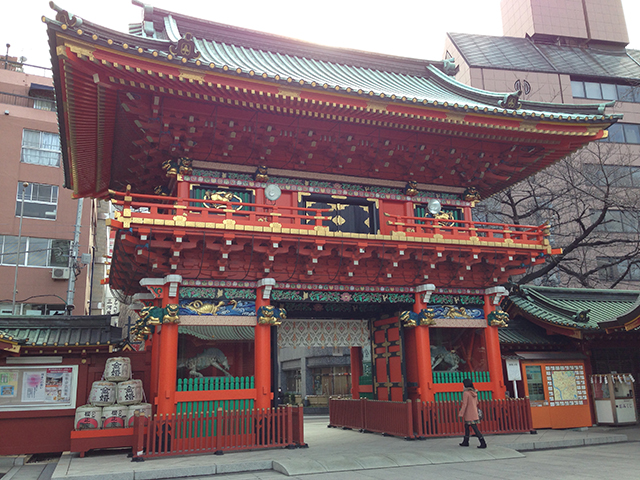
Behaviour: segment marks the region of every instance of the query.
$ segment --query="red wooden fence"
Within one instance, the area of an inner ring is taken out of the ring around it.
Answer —
[[[458,436],[464,434],[464,423],[458,416],[461,402],[420,402],[422,401],[391,402],[362,399],[330,399],[330,426],[350,428],[411,438]],[[486,434],[533,432],[529,398],[521,399],[491,400],[481,400],[478,404],[484,415],[481,425],[481,431]]]
[[[209,414],[201,413],[193,415],[183,414],[164,416],[160,415],[150,420],[145,435],[140,435],[137,448],[134,452],[134,457],[150,457],[184,455],[202,453],[221,453],[225,451],[281,447],[296,447],[305,446],[302,426],[303,414],[302,407],[283,406],[276,409],[268,409],[244,411],[239,410],[231,411],[218,410]]]
[[[329,399],[329,406],[330,418],[329,427],[340,427],[357,429],[414,439],[414,427],[412,407],[411,402],[395,402],[363,399]]]

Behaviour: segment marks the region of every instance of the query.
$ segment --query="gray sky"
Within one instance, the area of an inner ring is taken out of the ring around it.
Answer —
[[[445,32],[454,32],[493,35],[502,35],[500,0],[325,0],[321,2],[293,0],[145,0],[156,7],[204,19],[268,32],[321,44],[431,60],[443,59]],[[0,31],[0,56],[6,53],[6,42],[11,44],[9,55],[28,58],[26,63],[50,67],[46,30],[41,17],[55,18],[55,13],[48,5],[48,0],[3,0],[3,25]],[[128,32],[128,24],[138,22],[141,17],[141,8],[131,4],[131,0],[55,0],[60,7],[89,21],[123,32]],[[632,27],[632,21],[640,20],[640,0],[622,0],[629,29],[630,48],[640,49],[640,28]]]

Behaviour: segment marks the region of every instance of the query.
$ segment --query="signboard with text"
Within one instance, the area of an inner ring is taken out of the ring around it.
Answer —
[[[0,367],[0,411],[17,410],[75,408],[78,370],[77,366],[16,366],[9,367]]]

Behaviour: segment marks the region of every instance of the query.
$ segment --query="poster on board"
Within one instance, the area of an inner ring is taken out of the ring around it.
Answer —
[[[8,370],[0,372],[0,398],[6,398],[15,397],[18,392],[18,382],[19,372],[15,370]]]
[[[71,380],[72,370],[69,366],[65,368],[48,368],[46,372],[45,385],[45,401],[51,403],[69,402],[71,390]]]
[[[23,372],[22,395],[22,402],[43,402],[45,399],[45,379],[46,373],[45,369],[40,371],[29,371]]]
[[[506,359],[505,362],[507,373],[507,377],[509,381],[520,381],[522,380],[520,364],[520,361],[516,359]]]
[[[78,376],[78,366],[73,365],[65,366],[28,366],[0,367],[0,411],[15,410],[41,410],[75,408]]]

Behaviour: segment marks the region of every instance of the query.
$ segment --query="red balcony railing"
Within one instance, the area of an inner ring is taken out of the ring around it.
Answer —
[[[239,224],[261,226],[268,226],[272,223],[276,222],[288,227],[313,230],[317,226],[322,226],[322,222],[330,218],[321,215],[331,209],[308,208],[226,201],[185,199],[185,198],[113,192],[114,204],[121,208],[121,217],[148,218],[163,220],[175,220],[176,215],[182,215],[187,222],[211,222],[220,223],[226,220],[232,220]]]
[[[540,244],[545,237],[549,235],[548,225],[534,226],[529,226],[472,221],[396,215],[384,213],[387,225],[391,227],[392,231],[403,232],[408,236],[417,237],[432,237],[439,234],[445,239],[472,239],[476,238],[480,241],[521,244]]]
[[[263,204],[232,201],[209,200],[117,192],[111,192],[121,217],[136,219],[133,223],[146,223],[146,219],[175,221],[176,216],[181,217],[187,222],[219,224],[231,220],[237,225],[268,226],[276,222],[284,228],[293,228],[312,231],[332,218],[325,216],[329,209]],[[381,223],[381,233],[387,235],[400,233],[409,238],[430,238],[448,241],[489,242],[506,246],[529,245],[541,246],[545,244],[545,239],[549,234],[549,225],[532,226],[410,216],[392,214],[384,212],[384,203],[381,207],[381,215],[385,221]]]

